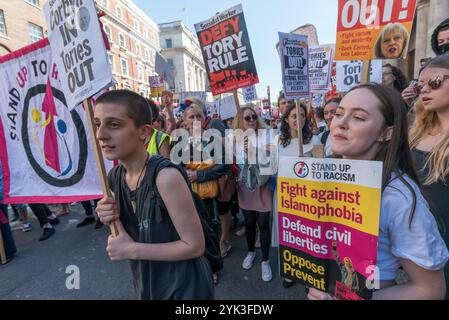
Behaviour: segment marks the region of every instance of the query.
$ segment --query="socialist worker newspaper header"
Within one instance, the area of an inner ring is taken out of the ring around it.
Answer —
[[[213,95],[217,95],[259,83],[259,80],[254,61],[243,12],[242,6],[238,5],[217,15],[210,19],[202,22],[195,25],[195,27],[200,44]]]

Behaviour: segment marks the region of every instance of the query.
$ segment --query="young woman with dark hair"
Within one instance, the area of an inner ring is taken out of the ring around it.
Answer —
[[[383,161],[382,189],[379,230],[376,280],[380,280],[380,288],[373,293],[373,299],[443,299],[445,294],[444,266],[449,258],[449,253],[441,236],[434,216],[421,192],[420,183],[413,162],[408,142],[407,107],[399,93],[392,89],[376,84],[360,85],[351,90],[342,100],[331,125],[331,133],[333,141],[332,149],[335,154],[341,155],[343,159]],[[308,299],[332,299],[332,295],[310,288]],[[397,285],[395,281],[400,266],[410,278],[406,283]]]

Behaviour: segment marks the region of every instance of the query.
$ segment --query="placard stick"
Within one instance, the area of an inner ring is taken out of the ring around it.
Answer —
[[[298,99],[295,100],[296,104],[297,122],[298,131],[298,135],[299,153],[299,157],[303,157],[304,155],[303,141],[302,132],[301,120],[300,105],[300,100]]]
[[[2,234],[1,229],[0,231],[0,264],[5,264],[6,262],[6,254],[4,246]]]
[[[233,91],[234,99],[236,106],[237,112],[239,112],[240,108],[240,103],[238,98],[238,94],[237,90],[235,90]]]
[[[86,112],[91,140],[96,160],[97,169],[99,174],[101,185],[102,185],[103,195],[108,197],[112,197],[112,194],[109,188],[107,180],[107,175],[103,157],[99,144],[98,140],[96,138],[95,130],[93,120],[94,116],[93,107],[90,99],[86,99],[83,103]],[[118,236],[117,228],[114,222],[110,224],[111,232],[114,237]]]
[[[366,60],[362,62],[361,80],[361,84],[368,84],[370,81],[370,76],[371,60]]]

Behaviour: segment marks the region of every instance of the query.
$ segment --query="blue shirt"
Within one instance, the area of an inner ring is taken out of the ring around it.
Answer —
[[[399,258],[406,259],[427,270],[438,270],[442,269],[449,258],[449,252],[439,232],[435,219],[430,210],[427,202],[419,190],[416,184],[408,177],[404,177],[414,190],[416,195],[416,207],[410,229],[409,220],[412,208],[413,200],[411,191],[407,187],[400,179],[395,179],[391,181],[382,193],[381,204],[380,222],[378,242],[378,251],[377,264],[380,280],[395,280],[400,264]]]

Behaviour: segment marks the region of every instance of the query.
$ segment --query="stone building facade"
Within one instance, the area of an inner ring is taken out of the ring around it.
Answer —
[[[103,10],[107,14],[101,19],[112,48],[108,53],[109,60],[116,82],[115,89],[124,88],[132,90],[148,97],[150,95],[149,76],[155,75],[155,53],[160,50],[159,43],[159,29],[156,23],[130,0],[96,0],[99,9]],[[43,10],[43,6],[46,0],[0,0],[0,56],[30,44],[47,36],[46,31],[46,24]]]
[[[196,34],[189,30],[182,21],[171,22],[159,24],[161,53],[163,56],[174,69],[175,73],[175,88],[177,92],[186,91],[205,91],[207,86],[207,76],[198,40]]]

